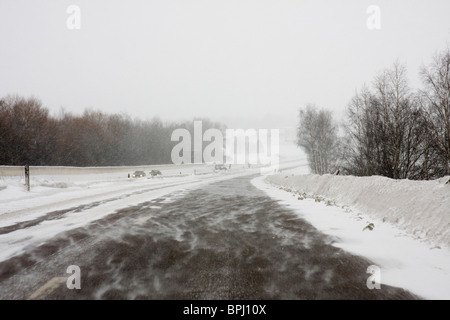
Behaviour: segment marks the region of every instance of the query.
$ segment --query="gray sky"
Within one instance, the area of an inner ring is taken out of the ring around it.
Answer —
[[[366,83],[370,84],[377,72],[392,65],[396,59],[407,65],[411,87],[421,85],[417,75],[420,65],[429,63],[433,55],[450,44],[450,0],[391,0],[387,1],[341,0],[304,1],[300,0],[136,0],[129,1],[93,0],[86,1],[40,0],[0,0],[0,97],[12,94],[38,97],[56,116],[61,108],[79,114],[87,108],[113,113],[126,113],[133,117],[151,118],[157,116],[164,120],[190,120],[194,117],[205,117],[226,123],[231,127],[249,127],[276,128],[296,125],[298,109],[310,103],[333,110],[339,118],[356,90]],[[380,30],[369,30],[366,23],[371,14],[365,12],[371,4],[380,7]],[[70,30],[65,23],[73,16],[65,11],[71,4],[80,7],[80,29]]]

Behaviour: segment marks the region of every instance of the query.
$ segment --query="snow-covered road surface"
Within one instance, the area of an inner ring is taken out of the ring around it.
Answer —
[[[231,223],[236,218],[238,222],[234,231],[230,229],[227,234],[234,236],[227,242],[236,244],[235,239],[239,234],[260,234],[275,235],[274,245],[280,250],[280,243],[292,246],[280,259],[293,260],[285,263],[290,266],[298,259],[297,254],[306,255],[301,251],[311,245],[310,235],[302,236],[291,230],[289,236],[278,238],[279,232],[287,229],[276,220],[255,220],[258,215],[237,215],[232,213],[233,203],[245,203],[236,196],[240,192],[254,202],[240,210],[251,212],[262,203],[276,202],[279,207],[272,213],[264,207],[261,211],[274,216],[289,211],[290,218],[284,221],[295,224],[304,221],[322,235],[311,238],[329,239],[324,243],[334,248],[329,252],[331,258],[337,252],[360,257],[364,263],[357,263],[361,269],[359,282],[368,278],[367,261],[381,267],[381,280],[383,288],[402,287],[424,299],[450,299],[450,254],[447,248],[431,247],[424,242],[411,237],[403,230],[394,228],[389,224],[377,223],[374,231],[361,231],[373,217],[347,207],[343,208],[310,199],[298,200],[298,194],[287,192],[264,182],[264,176],[258,175],[247,181],[250,175],[258,174],[259,169],[250,170],[240,167],[225,173],[201,172],[186,172],[161,179],[129,179],[122,173],[117,174],[44,176],[34,177],[32,190],[27,192],[21,179],[6,176],[0,180],[0,256],[2,284],[11,281],[10,285],[24,288],[16,291],[3,290],[4,297],[26,298],[34,290],[38,290],[45,278],[53,285],[52,278],[68,277],[64,273],[68,263],[89,265],[90,253],[103,250],[103,240],[118,237],[115,241],[126,247],[128,241],[148,241],[142,238],[133,240],[126,235],[129,230],[152,227],[146,236],[153,240],[158,229],[162,227],[175,242],[184,245],[183,250],[192,250],[199,239],[208,234],[204,229],[224,228],[223,222]],[[160,276],[153,278],[155,288],[159,288],[159,294],[152,295],[147,292],[141,297],[172,297],[175,291],[163,291]],[[83,298],[107,298],[114,294],[103,287],[103,292],[92,290]],[[178,220],[173,223],[162,223],[154,219],[156,213],[161,220],[167,212],[178,213]],[[261,297],[284,298],[301,296],[293,294],[277,295],[259,287]],[[203,297],[213,296],[230,297],[231,291],[203,292]],[[216,200],[205,201],[196,197],[196,192],[206,192],[206,197],[214,196]],[[227,245],[228,252],[246,252],[243,248]],[[212,246],[225,238],[221,230],[222,238],[209,237]],[[126,294],[122,291],[117,297],[136,297],[136,292]],[[179,249],[168,246],[165,254],[171,255]],[[262,246],[271,247],[265,242],[261,244],[251,243],[251,247],[258,248]],[[341,298],[355,298],[352,294],[341,292]],[[191,214],[191,222],[181,220],[187,213]],[[214,213],[223,220],[207,220]],[[316,272],[315,266],[310,269],[303,267],[302,272]],[[213,208],[208,205],[223,197],[226,201],[219,201]],[[300,170],[296,169],[296,173],[305,173],[304,160]],[[208,228],[200,223],[204,218],[209,222]],[[335,289],[328,288],[333,297],[337,297]],[[249,244],[248,239],[240,238],[241,244]],[[194,208],[201,208],[192,211],[188,210],[189,204]],[[137,257],[130,257],[132,265]],[[378,298],[378,296],[363,296],[365,298]],[[81,257],[76,262],[70,257]],[[190,233],[194,238],[184,239]],[[394,295],[389,298],[406,298]],[[195,234],[194,230],[198,230],[201,236]],[[319,297],[326,297],[325,291]],[[291,163],[287,167],[300,163]],[[238,279],[242,275],[234,274]]]
[[[39,245],[61,232],[79,227],[96,220],[101,219],[118,210],[174,192],[186,189],[191,189],[200,185],[231,178],[235,176],[251,174],[256,171],[236,169],[226,173],[190,174],[160,178],[150,178],[130,179],[125,175],[108,176],[102,175],[94,176],[61,176],[36,178],[36,186],[33,191],[27,192],[23,186],[13,184],[8,189],[2,191],[0,218],[0,261],[21,253],[28,247]],[[53,187],[71,181],[72,185],[68,187]]]
[[[253,185],[254,176],[240,174],[219,178],[162,194],[155,192],[141,192],[134,204],[113,211],[109,214],[60,232],[38,245],[24,248],[24,252],[0,263],[0,297],[10,299],[38,298],[43,299],[416,299],[416,296],[402,289],[385,285],[379,290],[367,288],[367,268],[373,263],[367,259],[353,255],[333,245],[335,239],[320,232],[291,209],[275,200]],[[81,272],[81,290],[68,289],[64,280],[67,266],[77,265]],[[82,208],[67,215],[31,226],[31,229],[47,224],[58,223],[72,217],[87,217],[85,213],[102,206],[98,205],[93,208]]]

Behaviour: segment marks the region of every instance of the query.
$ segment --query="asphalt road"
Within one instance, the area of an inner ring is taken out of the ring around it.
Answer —
[[[124,209],[87,225],[61,234],[33,250],[0,263],[0,299],[81,299],[85,300],[134,299],[227,299],[284,300],[303,299],[418,299],[407,291],[382,284],[381,289],[369,289],[366,283],[368,278],[367,267],[373,264],[366,259],[352,255],[332,245],[333,239],[319,232],[308,223],[252,185],[250,181],[252,177],[246,176],[213,183],[190,191],[182,191]],[[67,272],[69,265],[79,269]],[[79,289],[68,286],[68,276],[71,286],[80,285]],[[62,216],[49,214],[48,217]]]

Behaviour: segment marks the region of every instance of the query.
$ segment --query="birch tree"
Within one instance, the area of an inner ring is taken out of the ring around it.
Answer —
[[[441,175],[450,175],[450,49],[448,46],[447,49],[439,53],[434,56],[430,65],[422,67],[420,73],[424,87],[420,92],[421,100],[426,111],[427,117],[430,121],[430,130],[431,138],[439,155],[439,161],[441,165]]]
[[[337,148],[338,138],[337,134],[338,128],[332,117],[332,113],[329,111],[324,109],[318,110],[316,106],[312,105],[308,105],[305,109],[301,109],[299,112],[300,121],[297,131],[297,145],[304,149],[308,157],[309,165],[313,173],[319,174],[332,173],[337,167]]]

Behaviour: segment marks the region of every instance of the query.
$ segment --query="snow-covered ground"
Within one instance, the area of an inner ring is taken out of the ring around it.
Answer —
[[[204,184],[231,178],[237,175],[242,175],[260,173],[262,169],[257,167],[251,168],[238,164],[232,164],[231,169],[224,172],[214,172],[214,165],[179,165],[167,164],[169,165],[125,167],[96,167],[88,168],[66,167],[30,167],[30,191],[25,187],[24,167],[14,167],[0,166],[0,230],[19,224],[26,225],[26,229],[0,233],[0,261],[21,253],[29,246],[37,246],[59,233],[88,223],[101,218],[118,210],[170,194],[182,195],[185,190],[191,190]],[[289,141],[281,141],[280,146],[280,161],[286,162],[288,167],[293,165],[289,160],[296,159],[299,154],[298,149]],[[159,169],[163,173],[162,177],[133,179],[127,176],[137,170],[143,170],[148,174],[151,169]],[[44,218],[47,214],[58,211],[63,212],[62,219]],[[36,219],[41,221],[30,226],[26,224]]]
[[[296,211],[300,217],[307,220],[319,230],[335,237],[335,245],[351,253],[368,258],[381,268],[381,283],[405,288],[427,299],[450,299],[450,208],[450,184],[445,184],[447,178],[429,182],[407,181],[394,181],[380,177],[362,178],[330,175],[320,176],[309,174],[305,155],[291,143],[286,143],[280,148],[281,174],[263,175],[252,180],[253,184]],[[211,166],[195,167],[169,167],[163,170],[163,178],[130,179],[127,175],[133,171],[128,168],[106,172],[79,173],[67,171],[63,174],[48,174],[32,175],[30,192],[26,190],[23,175],[12,176],[0,175],[0,229],[35,219],[58,210],[67,210],[63,219],[48,220],[22,230],[0,234],[0,261],[20,253],[29,246],[35,246],[63,231],[94,221],[123,208],[164,196],[177,197],[202,185],[238,175],[260,173],[258,169],[247,169],[237,166],[229,173],[214,173]],[[74,214],[80,205],[97,203]],[[374,223],[374,230],[362,230],[370,223]]]
[[[0,229],[9,227],[19,224],[25,225],[37,219],[43,219],[37,223],[33,223],[25,228],[21,228],[15,231],[0,233],[0,261],[4,260],[21,253],[28,247],[36,247],[61,232],[82,226],[124,208],[146,202],[170,194],[171,198],[182,195],[186,190],[191,190],[204,184],[231,178],[237,175],[252,174],[258,170],[246,170],[237,166],[226,172],[213,172],[213,166],[198,166],[194,168],[187,166],[169,170],[163,170],[163,177],[128,178],[129,171],[120,171],[108,173],[35,175],[31,177],[31,187],[29,192],[25,186],[23,177],[18,176],[0,177]],[[48,213],[64,211],[58,219],[44,218]]]
[[[360,177],[325,175],[321,176],[310,174],[306,165],[290,170],[286,170],[279,174],[253,179],[253,184],[297,212],[300,217],[308,221],[319,230],[335,238],[334,245],[354,254],[367,258],[380,268],[381,288],[383,284],[405,288],[426,299],[450,299],[450,184],[445,184],[449,177],[433,181],[396,181],[381,177]],[[373,231],[366,228],[371,222],[374,226]]]

